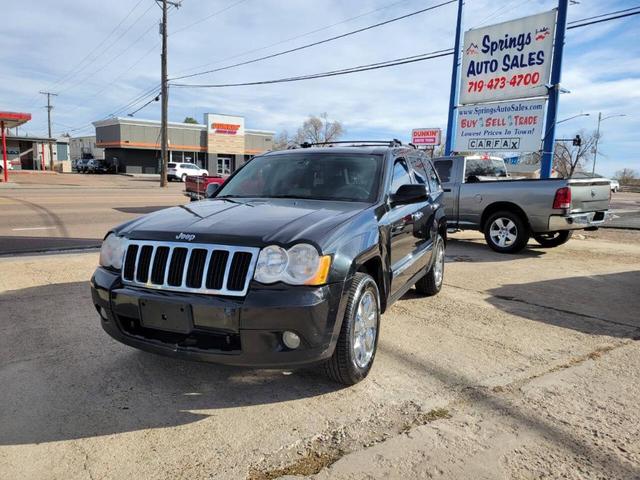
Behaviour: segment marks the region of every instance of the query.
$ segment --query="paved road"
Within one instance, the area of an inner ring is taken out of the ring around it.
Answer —
[[[615,216],[611,221],[606,224],[607,227],[615,228],[632,229],[640,230],[640,193],[622,192],[612,194],[610,207]]]
[[[89,295],[88,280],[97,262],[97,252],[0,258],[0,479],[26,479],[238,479],[265,480],[294,472],[322,479],[451,479],[538,478],[625,479],[640,478],[640,341],[640,233],[607,230],[553,249],[530,248],[515,256],[498,255],[485,246],[479,233],[459,232],[448,245],[445,284],[440,295],[431,299],[409,293],[383,316],[379,352],[369,379],[352,388],[341,388],[312,373],[250,370],[187,362],[143,353],[115,342],[102,331]]]
[[[187,199],[182,195],[183,183],[170,183],[167,189],[161,190],[155,181],[121,176],[96,176],[69,174],[54,176],[32,176],[20,179],[20,183],[0,187],[0,255],[58,249],[98,247],[107,230],[125,221],[156,210],[185,203]]]

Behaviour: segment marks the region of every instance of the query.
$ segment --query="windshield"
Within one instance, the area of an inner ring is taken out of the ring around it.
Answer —
[[[465,178],[468,182],[469,177],[489,176],[496,177],[506,177],[507,174],[504,161],[500,159],[466,159]]]
[[[381,155],[351,154],[336,154],[328,153],[298,153],[262,156],[254,158],[235,175],[221,188],[216,197],[291,198],[372,202],[377,198],[380,177],[382,159]]]

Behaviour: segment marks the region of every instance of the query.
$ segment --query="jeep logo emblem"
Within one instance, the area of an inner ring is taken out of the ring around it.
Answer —
[[[189,242],[194,240],[196,236],[195,234],[183,233],[182,232],[175,236],[176,240],[184,240],[189,241]]]

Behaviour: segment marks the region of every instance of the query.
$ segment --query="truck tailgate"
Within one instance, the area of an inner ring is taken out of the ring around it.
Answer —
[[[610,180],[598,178],[599,179],[573,179],[569,181],[572,201],[571,206],[571,212],[588,212],[606,210],[609,208],[610,194]]]

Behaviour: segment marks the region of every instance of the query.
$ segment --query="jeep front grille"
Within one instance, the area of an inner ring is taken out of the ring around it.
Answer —
[[[242,296],[246,295],[250,281],[253,276],[259,249],[248,247],[235,247],[222,245],[174,243],[151,241],[130,240],[126,250],[122,272],[123,284],[148,288],[184,292],[233,296]]]

